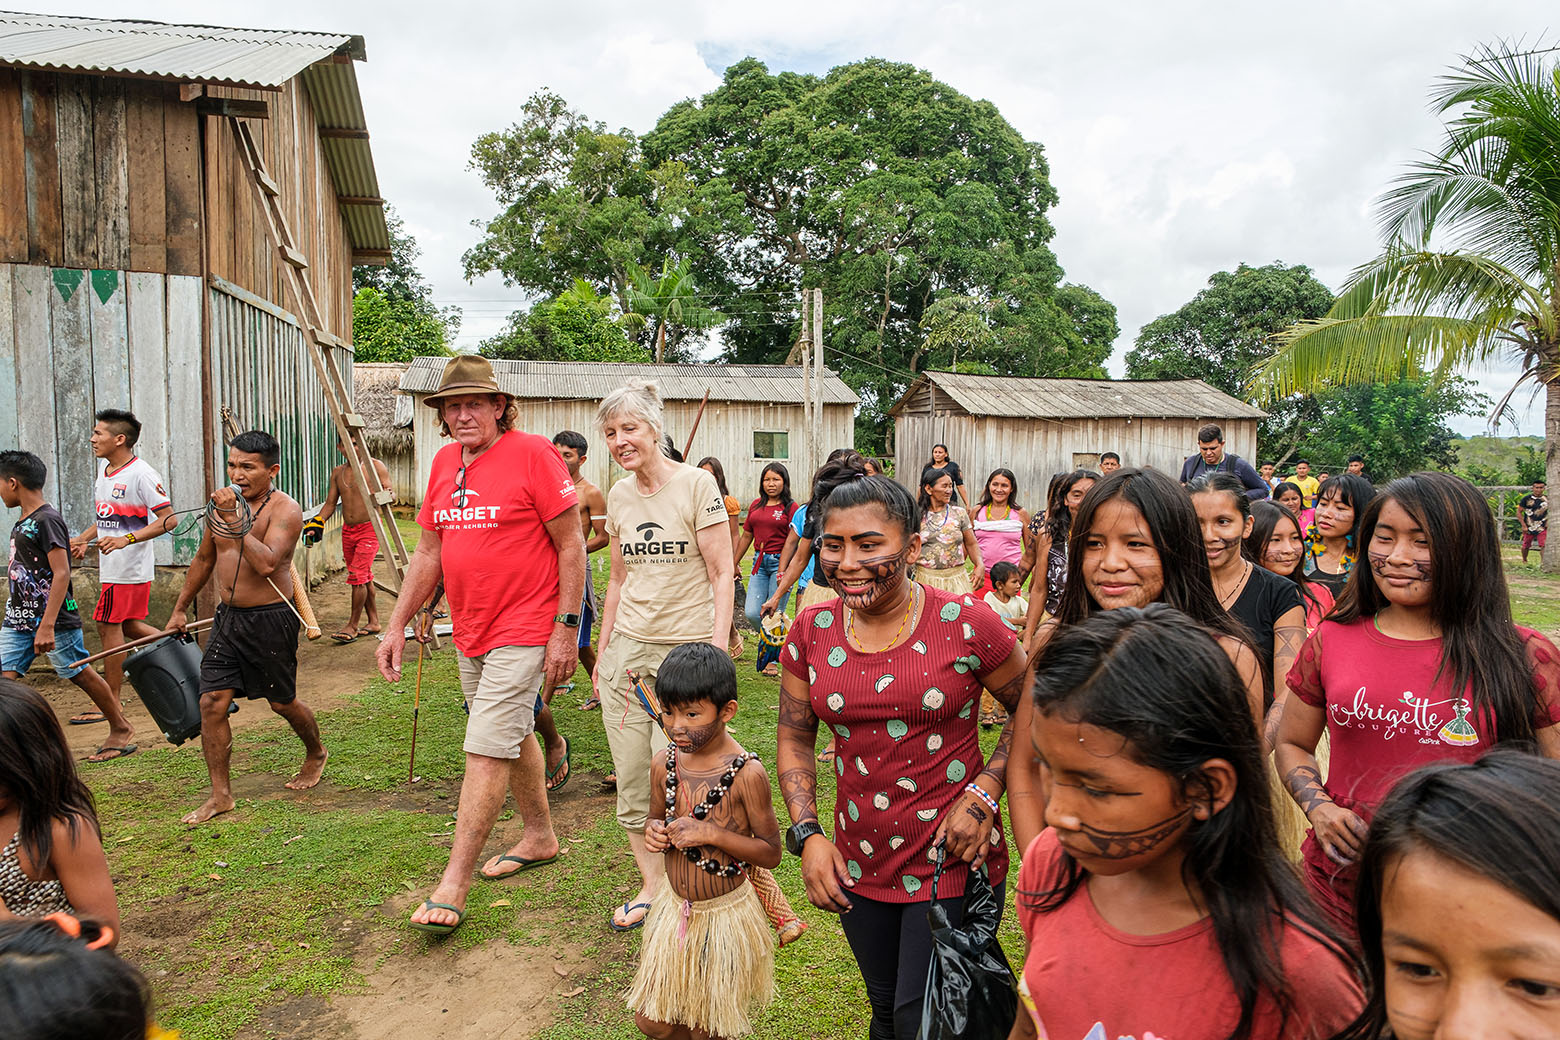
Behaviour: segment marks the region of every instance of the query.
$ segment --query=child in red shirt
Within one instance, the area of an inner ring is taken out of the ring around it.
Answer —
[[[1016,902],[1029,949],[1021,987],[1023,1002],[1011,1036],[1068,1040],[1173,1038],[1177,1040],[1322,1040],[1352,1020],[1363,1003],[1352,958],[1332,935],[1278,848],[1262,747],[1244,683],[1212,633],[1169,605],[1103,611],[1056,632],[1037,661],[1031,739],[1041,763],[1048,826],[1025,853]]]
[[[1483,497],[1467,481],[1442,473],[1420,473],[1391,482],[1362,515],[1365,566],[1355,568],[1337,607],[1308,639],[1288,677],[1289,691],[1276,747],[1278,771],[1313,827],[1302,848],[1307,882],[1340,931],[1353,933],[1355,864],[1371,815],[1393,784],[1417,767],[1446,760],[1473,761],[1495,745],[1513,741],[1536,746],[1547,758],[1560,756],[1559,650],[1541,634],[1513,625],[1493,518]],[[1325,726],[1331,748],[1328,774],[1324,779],[1313,755]]]

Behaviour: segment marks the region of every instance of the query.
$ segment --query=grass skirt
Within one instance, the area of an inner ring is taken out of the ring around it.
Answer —
[[[817,582],[811,582],[798,599],[797,614],[807,607],[826,602],[832,599],[838,598],[838,594],[828,587]]]
[[[736,1037],[753,1033],[749,1010],[769,1005],[775,995],[773,942],[766,914],[752,886],[747,882],[724,896],[687,903],[664,881],[645,919],[639,967],[627,998],[629,1008],[654,1021],[687,1026],[720,1037]]]
[[[924,586],[959,594],[969,594],[973,592],[972,580],[968,571],[962,566],[942,569],[934,569],[922,566],[916,566],[913,579]]]

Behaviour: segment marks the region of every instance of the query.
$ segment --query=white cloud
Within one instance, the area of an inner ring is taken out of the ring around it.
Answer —
[[[269,0],[224,6],[180,0],[37,0],[30,6],[67,13],[360,33],[371,59],[359,67],[381,184],[424,247],[425,270],[442,302],[467,305],[463,343],[494,331],[517,294],[490,277],[471,285],[463,281],[459,255],[476,240],[470,222],[493,212],[493,200],[465,165],[475,136],[513,122],[525,97],[546,86],[607,125],[646,132],[669,104],[715,87],[723,64],[752,53],[774,68],[814,71],[869,55],[917,64],[967,94],[990,99],[1026,137],[1044,143],[1058,192],[1056,251],[1069,279],[1091,285],[1117,304],[1123,321],[1116,366],[1142,324],[1181,305],[1217,270],[1274,260],[1306,264],[1334,288],[1379,246],[1370,205],[1403,162],[1436,143],[1438,125],[1425,106],[1431,80],[1471,47],[1503,37],[1536,40],[1552,27],[1553,4],[1524,0],[1495,5],[1429,0],[1411,5],[1324,0],[1294,7],[1216,1],[1043,5],[1024,0],[796,2],[783,6],[720,2],[480,5],[463,0],[432,4]],[[1493,375],[1485,384],[1497,397],[1510,382]]]

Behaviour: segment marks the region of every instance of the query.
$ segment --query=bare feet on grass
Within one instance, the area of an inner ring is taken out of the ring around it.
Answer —
[[[182,823],[193,826],[207,822],[217,816],[232,810],[236,806],[232,796],[219,797],[214,794],[198,808],[182,817]]]
[[[306,757],[298,773],[284,785],[287,789],[296,790],[307,790],[317,785],[321,780],[324,768],[329,754],[322,749],[318,756],[311,755]]]

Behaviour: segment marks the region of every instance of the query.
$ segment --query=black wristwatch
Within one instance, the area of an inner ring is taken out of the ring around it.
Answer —
[[[792,855],[800,856],[806,841],[812,836],[824,834],[824,830],[817,820],[808,820],[791,826],[786,833],[786,845]]]
[[[563,613],[554,616],[555,623],[561,624],[570,627],[578,628],[581,623],[581,615],[577,613]]]

